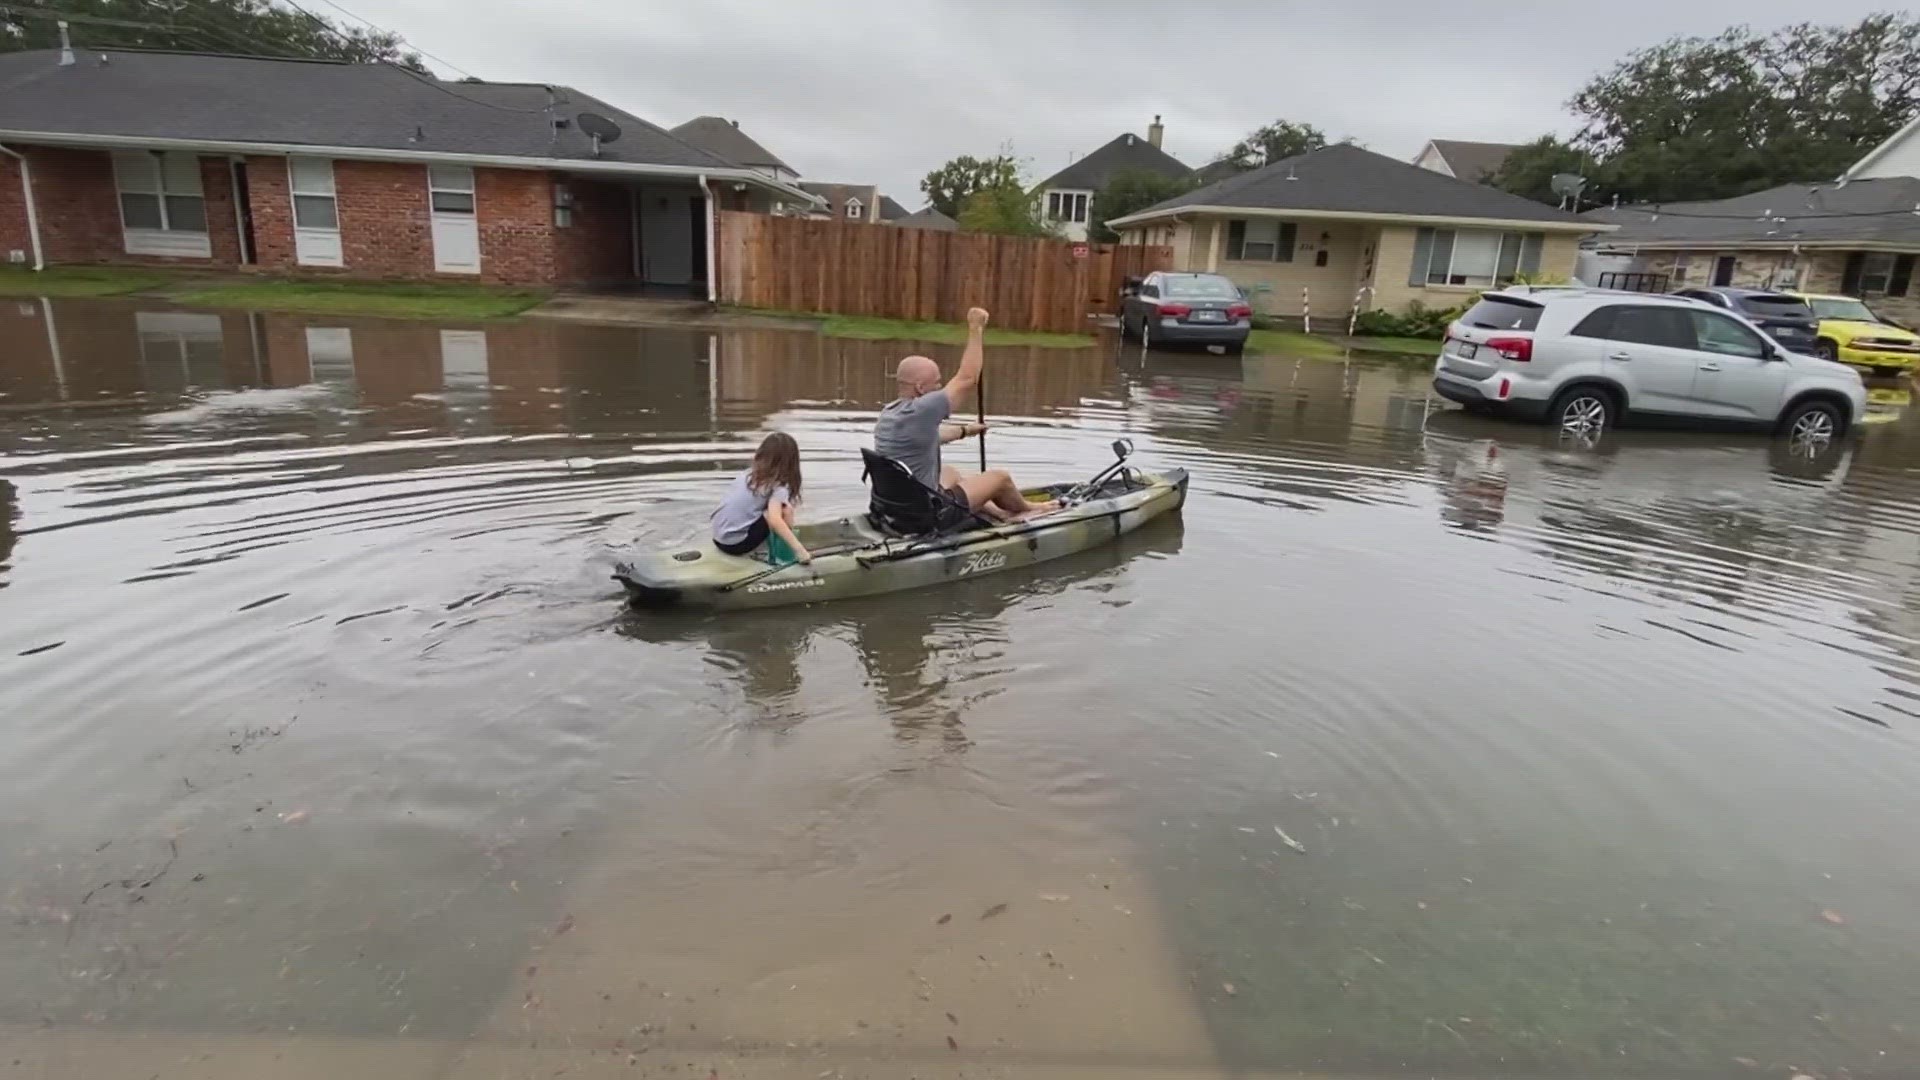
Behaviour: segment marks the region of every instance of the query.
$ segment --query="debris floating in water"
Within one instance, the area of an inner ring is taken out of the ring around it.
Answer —
[[[1305,845],[1290,836],[1280,826],[1274,825],[1274,830],[1285,845],[1295,851],[1303,854],[1307,852]]]
[[[950,922],[953,916],[949,913],[942,915],[935,920],[936,925],[944,925]]]
[[[575,924],[575,918],[570,914],[566,914],[559,922],[554,931],[555,936],[563,935],[572,929]]]
[[[1847,921],[1845,917],[1839,913],[1831,909],[1823,909],[1819,915],[1820,918],[1831,925],[1840,926],[1846,925]]]
[[[986,910],[980,917],[981,920],[989,919],[1004,913],[1008,908],[1008,904],[1004,902],[994,905]]]
[[[1222,990],[1229,996],[1237,996],[1237,989],[1232,982],[1222,982]]]
[[[1042,901],[1055,903],[1066,902],[1071,898],[1068,894],[1050,893],[1042,893],[1037,896]]]

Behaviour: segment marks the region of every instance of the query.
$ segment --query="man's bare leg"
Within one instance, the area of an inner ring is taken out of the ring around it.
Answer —
[[[1010,474],[1003,470],[991,470],[981,474],[960,478],[959,483],[975,511],[990,513],[995,509],[1010,518],[1029,514],[1037,510],[1051,509],[1054,505],[1051,501],[1037,504],[1026,501]]]

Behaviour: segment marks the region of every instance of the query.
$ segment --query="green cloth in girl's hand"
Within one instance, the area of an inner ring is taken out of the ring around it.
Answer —
[[[774,565],[783,565],[792,563],[797,561],[795,554],[779,534],[770,534],[767,541],[767,549],[769,562]]]

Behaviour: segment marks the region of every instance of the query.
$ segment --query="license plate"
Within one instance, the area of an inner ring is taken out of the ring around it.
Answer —
[[[1456,345],[1456,355],[1462,358],[1472,358],[1476,355],[1478,346],[1472,342],[1462,341]]]
[[[1194,321],[1211,322],[1224,322],[1226,317],[1224,311],[1203,309],[1193,312]]]

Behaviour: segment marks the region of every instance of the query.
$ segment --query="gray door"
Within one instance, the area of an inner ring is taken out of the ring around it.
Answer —
[[[1701,414],[1743,420],[1774,420],[1781,403],[1789,371],[1787,363],[1771,359],[1772,347],[1760,335],[1738,321],[1713,311],[1690,311],[1696,343],[1696,373],[1692,391]]]
[[[1693,333],[1687,308],[1668,305],[1622,305],[1600,309],[1588,318],[1597,324],[1587,336],[1603,337],[1604,370],[1627,388],[1630,408],[1643,411],[1666,412],[1689,412],[1697,359],[1693,351]]]

